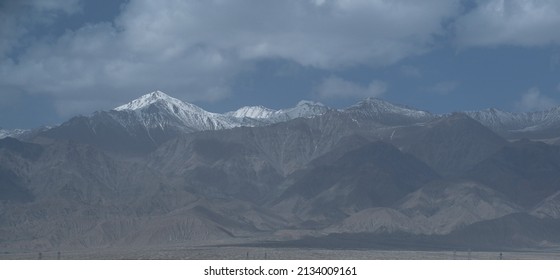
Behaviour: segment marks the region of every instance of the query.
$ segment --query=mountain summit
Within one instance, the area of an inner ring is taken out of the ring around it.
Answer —
[[[151,151],[162,143],[179,135],[198,131],[221,130],[244,126],[249,127],[261,126],[290,120],[295,118],[316,116],[325,112],[329,109],[322,104],[310,102],[301,102],[294,108],[275,110],[262,107],[245,107],[233,112],[222,114],[209,112],[195,105],[170,96],[158,90],[139,97],[126,104],[117,107],[109,111],[99,111],[89,116],[78,116],[44,133],[44,136],[57,139],[66,139],[90,144],[107,149],[131,152],[133,153]]]
[[[374,121],[382,124],[391,125],[395,125],[416,123],[428,121],[436,117],[429,112],[410,108],[405,106],[397,105],[391,103],[377,98],[367,98],[343,110],[355,119],[359,121]]]
[[[225,113],[225,115],[240,118],[248,118],[255,119],[269,123],[275,123],[303,117],[303,118],[307,118],[321,115],[332,109],[320,103],[311,101],[303,100],[298,102],[296,106],[291,108],[275,110],[260,106],[246,106],[234,111]]]
[[[124,119],[119,119],[124,126],[128,126],[130,121],[139,123],[148,128],[162,128],[160,129],[172,128],[181,131],[187,132],[205,130],[211,130],[232,128],[242,125],[239,121],[223,115],[209,112],[197,106],[172,97],[158,90],[147,94],[126,104],[115,108],[114,111],[125,112],[132,112],[136,113],[132,117],[127,115]]]
[[[185,105],[185,103],[164,93],[164,92],[157,90],[156,91],[146,94],[137,99],[134,100],[126,104],[117,107],[113,110],[119,111],[130,110],[138,110],[146,107],[152,104],[160,102],[165,103],[172,105],[181,106]]]

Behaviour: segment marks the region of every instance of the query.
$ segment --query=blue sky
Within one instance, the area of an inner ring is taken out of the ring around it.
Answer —
[[[343,108],[367,97],[375,97],[439,113],[468,110],[477,110],[493,107],[511,111],[545,110],[560,103],[560,1],[502,0],[475,1],[447,0],[406,1],[402,0],[247,0],[229,1],[217,0],[197,1],[179,0],[159,1],[137,0],[122,1],[48,0],[0,0],[0,128],[28,128],[62,122],[75,115],[110,109],[154,90],[160,90],[214,112],[225,112],[246,105],[262,105],[272,108],[290,107],[303,99],[319,101],[332,107]]]

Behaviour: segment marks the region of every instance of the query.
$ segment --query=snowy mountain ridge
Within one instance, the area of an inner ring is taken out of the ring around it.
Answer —
[[[238,110],[225,113],[225,115],[238,118],[243,118],[248,117],[246,118],[261,119],[266,119],[277,113],[277,111],[258,105],[260,106],[246,106],[239,109]]]
[[[172,97],[160,91],[155,91],[116,108],[112,111],[132,113],[134,117],[127,116],[122,118],[120,114],[114,115],[121,124],[126,127],[134,122],[139,123],[148,128],[159,128],[164,129],[171,126],[187,132],[194,131],[224,129],[236,127],[243,125],[242,121],[237,118],[209,112],[197,106]]]
[[[123,111],[127,110],[134,111],[140,110],[152,104],[164,101],[167,104],[171,106],[173,105],[181,107],[186,107],[190,109],[196,110],[201,109],[191,104],[182,102],[181,100],[174,98],[162,92],[163,91],[156,90],[156,91],[146,94],[126,104],[114,108],[114,110],[119,111]]]
[[[126,104],[114,108],[113,111],[118,113],[112,115],[124,126],[128,127],[135,124],[140,124],[148,128],[160,128],[173,127],[186,132],[197,131],[226,129],[243,126],[256,126],[291,120],[292,119],[302,117],[313,117],[324,113],[330,109],[321,103],[306,101],[300,101],[295,107],[286,109],[275,110],[260,106],[247,106],[234,111],[222,114],[209,112],[197,106],[172,97],[160,91],[155,91],[144,95]]]
[[[321,115],[327,112],[330,108],[318,102],[303,100],[298,102],[296,106],[292,108],[282,109],[276,110],[264,107],[265,106],[246,106],[239,109],[238,110],[225,113],[224,115],[233,117],[257,119],[269,123],[273,123],[280,122],[302,117],[307,118]]]
[[[349,115],[357,122],[366,121],[366,122],[373,121],[380,124],[392,126],[397,125],[423,123],[431,120],[439,116],[422,110],[415,109],[405,106],[392,104],[392,103],[376,98],[367,98],[354,105],[342,110],[341,111]]]
[[[0,128],[0,139],[6,138],[7,137],[11,137],[16,138],[30,131],[31,130],[21,129],[16,129],[8,130]]]
[[[371,97],[363,100],[354,105],[347,108],[343,111],[359,111],[366,112],[372,115],[393,114],[397,114],[409,117],[420,118],[433,117],[434,115],[426,111],[410,108],[406,106],[396,105],[386,101],[376,98],[371,98]]]
[[[227,129],[244,126],[250,127],[266,125],[287,121],[297,118],[310,118],[322,115],[329,111],[337,111],[347,115],[357,122],[366,122],[373,121],[382,125],[397,125],[423,123],[450,114],[433,114],[427,111],[416,109],[401,105],[397,105],[377,98],[367,98],[349,107],[342,109],[334,109],[317,102],[302,100],[295,107],[283,109],[272,109],[262,106],[246,106],[234,111],[227,112],[222,114],[209,112],[195,105],[170,96],[161,91],[157,90],[140,97],[105,113],[130,132],[138,129],[157,130],[169,129],[184,132]],[[515,133],[519,135],[553,129],[560,128],[560,106],[543,111],[518,113],[508,112],[492,108],[479,111],[466,111],[465,114],[493,130],[503,135]],[[11,137],[19,137],[26,134],[29,130],[22,129],[6,130],[0,128],[0,138]]]
[[[496,131],[509,131],[514,132],[531,131],[549,128],[560,125],[560,107],[554,107],[550,109],[542,111],[528,112],[519,112],[521,113],[508,112],[493,108],[477,111],[466,111],[465,114],[478,121],[484,125]]]

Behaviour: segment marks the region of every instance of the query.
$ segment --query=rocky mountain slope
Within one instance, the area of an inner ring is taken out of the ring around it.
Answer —
[[[439,116],[373,99],[367,99],[344,110],[334,110],[317,103],[301,102],[292,109],[273,110],[261,107],[247,107],[225,114],[212,113],[159,92],[154,92],[110,111],[74,118],[61,125],[35,134],[25,141],[9,137],[0,140],[0,248],[5,251],[63,250],[108,247],[140,247],[176,244],[218,244],[231,242],[304,241],[308,244],[347,243],[398,248],[403,244],[425,248],[539,248],[558,246],[560,175],[560,152],[556,146],[533,140],[507,141],[504,136],[462,113]]]

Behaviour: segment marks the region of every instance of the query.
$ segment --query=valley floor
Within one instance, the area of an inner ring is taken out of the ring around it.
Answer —
[[[66,260],[91,260],[108,259],[113,260],[132,259],[195,260],[218,260],[222,259],[241,260],[249,259],[254,260],[289,260],[300,259],[323,260],[333,259],[380,260],[469,260],[498,260],[501,252],[504,260],[560,260],[560,249],[544,251],[518,251],[500,252],[436,251],[402,251],[380,250],[349,250],[283,248],[242,247],[232,246],[223,247],[207,246],[195,246],[193,247],[185,247],[117,250],[113,249],[74,251],[60,251],[60,258]],[[38,259],[40,253],[20,253],[0,252],[0,259],[23,260],[31,260]],[[47,260],[57,259],[57,252],[41,252],[41,258]]]

